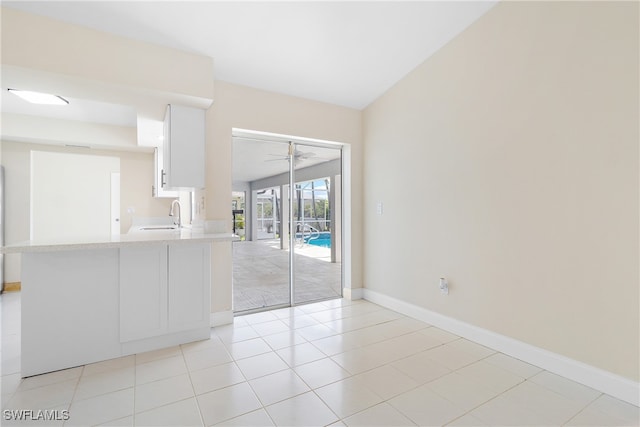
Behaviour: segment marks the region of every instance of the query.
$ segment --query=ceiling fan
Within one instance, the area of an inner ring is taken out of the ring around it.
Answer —
[[[305,152],[295,149],[293,156],[294,157],[294,161],[303,161],[311,158],[316,156],[316,154],[312,152]],[[271,161],[288,160],[290,156],[283,156],[279,154],[267,154],[270,156],[274,156],[278,158],[264,160],[267,161]]]

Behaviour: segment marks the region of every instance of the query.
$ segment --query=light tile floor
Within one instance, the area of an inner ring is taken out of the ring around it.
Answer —
[[[112,360],[24,379],[20,378],[19,348],[20,334],[20,293],[0,295],[2,323],[2,409],[42,409],[68,410],[70,418],[64,422],[13,423],[3,418],[2,425],[210,426],[215,425],[242,426],[415,426],[515,426],[605,426],[638,425],[640,414],[637,407],[505,355],[366,301],[333,300],[292,308],[237,317],[233,324],[212,329],[211,339],[156,351]]]

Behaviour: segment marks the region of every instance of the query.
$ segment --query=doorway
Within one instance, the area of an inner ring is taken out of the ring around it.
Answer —
[[[80,238],[99,236],[108,236],[115,232],[120,233],[120,161],[118,157],[60,152],[39,151],[33,150],[30,154],[31,180],[30,185],[31,200],[30,207],[30,239],[57,239]]]
[[[343,281],[342,238],[342,146],[338,144],[259,134],[238,130],[233,136],[233,206],[234,224],[243,229],[242,240],[233,244],[234,283],[233,288],[234,313],[243,313],[308,303],[342,296]]]

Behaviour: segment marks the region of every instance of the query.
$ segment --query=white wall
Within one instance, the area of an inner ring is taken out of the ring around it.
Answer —
[[[502,2],[367,108],[364,115],[364,252],[364,287],[638,381],[639,377],[639,217],[638,2]],[[438,277],[448,277],[452,293],[441,297],[438,288]],[[384,202],[384,215],[376,215],[376,202]]]

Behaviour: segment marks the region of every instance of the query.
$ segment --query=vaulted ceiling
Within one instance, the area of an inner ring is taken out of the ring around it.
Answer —
[[[2,6],[21,10],[135,39],[213,57],[216,79],[257,88],[359,109],[365,107],[495,5],[496,1],[288,1],[281,2],[261,1],[3,1]]]

